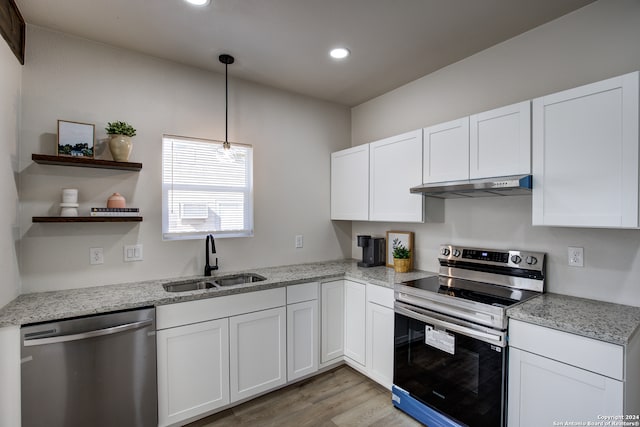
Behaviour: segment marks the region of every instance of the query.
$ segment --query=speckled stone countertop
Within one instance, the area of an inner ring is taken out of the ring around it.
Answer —
[[[172,282],[207,278],[197,276],[109,285],[103,286],[26,294],[21,295],[0,310],[0,327],[34,323],[147,306],[154,306],[274,288],[312,281],[346,278],[392,288],[395,283],[435,275],[436,273],[417,271],[396,274],[392,268],[381,267],[359,268],[355,260],[334,261],[255,269],[243,271],[260,274],[268,279],[260,282],[229,286],[219,289],[210,289],[173,293],[165,291],[162,284]],[[224,272],[213,275],[222,276],[242,272]]]
[[[636,307],[605,302],[551,293],[546,293],[538,297],[532,299],[507,310],[507,314],[510,318],[519,320],[615,344],[626,345],[640,329],[640,308]]]

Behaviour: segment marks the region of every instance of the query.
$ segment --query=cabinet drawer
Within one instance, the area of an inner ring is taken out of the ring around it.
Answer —
[[[318,282],[311,282],[302,284],[287,286],[287,304],[292,304],[305,301],[316,300],[318,299]]]
[[[523,350],[549,358],[619,380],[624,380],[624,355],[622,346],[617,345],[581,336],[510,319],[509,324],[509,345]]]
[[[367,284],[367,300],[380,305],[386,307],[393,309],[394,297],[394,293],[393,289],[375,285]]]
[[[245,293],[185,302],[160,306],[156,307],[156,321],[158,330],[189,324],[258,311],[285,305],[286,301],[286,289],[280,288]]]

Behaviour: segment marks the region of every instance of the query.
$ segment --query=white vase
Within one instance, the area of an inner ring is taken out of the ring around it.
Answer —
[[[119,134],[115,135],[111,135],[111,138],[109,142],[109,148],[113,158],[116,161],[123,162],[127,162],[129,158],[132,148],[132,144],[131,137]]]

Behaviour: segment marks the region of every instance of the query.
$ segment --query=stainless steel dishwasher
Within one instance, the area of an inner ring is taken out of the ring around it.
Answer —
[[[155,308],[146,308],[71,319],[52,323],[22,326],[21,371],[22,427],[28,427],[100,427],[127,426],[138,427],[157,427],[156,337],[155,332]]]

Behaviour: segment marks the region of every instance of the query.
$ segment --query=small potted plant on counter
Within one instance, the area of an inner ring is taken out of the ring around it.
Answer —
[[[136,136],[136,129],[126,122],[118,121],[113,122],[109,122],[105,129],[107,133],[111,138],[109,142],[109,148],[113,158],[116,161],[123,162],[127,162],[132,149],[132,144],[131,137]]]
[[[394,268],[395,272],[402,273],[408,272],[410,267],[410,263],[411,251],[396,238],[393,241],[393,248]]]

